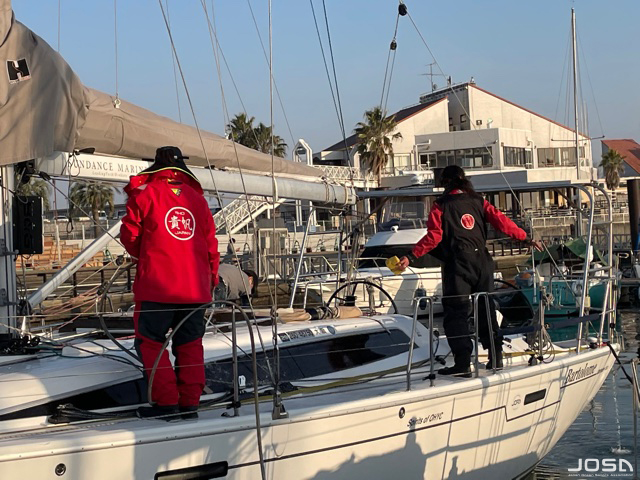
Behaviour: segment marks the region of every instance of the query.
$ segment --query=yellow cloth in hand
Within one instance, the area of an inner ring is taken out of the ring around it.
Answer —
[[[400,260],[397,256],[393,256],[393,257],[387,259],[385,263],[386,263],[387,268],[389,268],[395,275],[399,275],[404,271],[400,266]]]

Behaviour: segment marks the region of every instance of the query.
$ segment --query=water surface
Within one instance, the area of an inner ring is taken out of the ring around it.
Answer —
[[[632,398],[631,386],[621,370],[619,364],[615,364],[611,373],[600,390],[554,448],[542,461],[528,480],[575,478],[634,478],[631,474],[607,473],[601,468],[595,468],[605,459],[614,459],[617,466],[621,458],[634,465],[634,440]],[[619,313],[620,320],[625,342],[625,351],[619,357],[630,374],[630,360],[638,354],[638,348],[640,344],[640,312],[630,310]],[[569,472],[568,468],[577,468],[580,459],[590,459],[589,467],[597,471],[589,473],[584,472],[580,474]],[[640,431],[640,416],[638,427]]]

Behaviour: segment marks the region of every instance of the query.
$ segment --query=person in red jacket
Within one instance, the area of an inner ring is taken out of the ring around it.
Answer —
[[[135,305],[134,321],[136,349],[148,377],[157,358],[161,355],[153,380],[150,402],[154,406],[139,408],[138,415],[143,417],[164,416],[168,419],[181,411],[183,418],[197,418],[197,410],[205,382],[202,339],[205,330],[204,311],[212,297],[212,289],[218,282],[219,253],[214,221],[200,184],[183,162],[185,158],[177,147],[157,148],[154,164],[131,179],[125,190],[128,196],[125,216],[122,221],[120,236],[125,249],[138,264],[133,289]],[[172,351],[176,360],[175,372],[167,351],[161,352],[167,333],[177,325],[188,317],[172,337]]]
[[[470,337],[468,320],[471,309],[470,294],[493,291],[494,277],[494,263],[486,247],[487,224],[517,240],[527,242],[539,249],[541,244],[529,240],[525,232],[476,192],[460,166],[448,166],[442,171],[441,186],[445,189],[444,194],[433,203],[427,222],[427,234],[415,245],[410,254],[400,259],[400,265],[404,270],[419,257],[438,249],[437,257],[444,262],[442,282],[445,332],[454,357],[454,366],[439,369],[440,374],[470,377],[470,363],[473,344]],[[493,368],[490,346],[490,338],[484,298],[479,300],[479,338],[484,348],[490,350],[488,368]],[[489,301],[490,318],[496,351],[495,368],[502,368],[502,338],[498,333],[498,326],[493,302]]]

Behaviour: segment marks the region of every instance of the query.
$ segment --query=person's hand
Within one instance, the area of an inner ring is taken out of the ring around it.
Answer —
[[[410,262],[408,258],[409,257],[404,256],[400,258],[398,265],[399,269],[401,269],[403,272],[409,266]]]
[[[532,249],[540,252],[544,250],[544,245],[541,241],[535,240],[531,240],[530,245]]]

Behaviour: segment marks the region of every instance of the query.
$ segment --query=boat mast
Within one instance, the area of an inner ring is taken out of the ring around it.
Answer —
[[[578,73],[577,68],[577,47],[575,21],[575,9],[571,8],[571,15],[572,39],[573,67],[573,85],[574,107],[575,137],[575,147],[577,175],[577,179],[580,180],[581,173],[580,168],[579,142],[578,119],[578,110],[577,87],[577,77]]]
[[[575,21],[575,9],[572,7],[571,12],[572,50],[573,66],[573,86],[574,108],[575,136],[575,145],[576,167],[577,180],[580,180],[581,176],[579,142],[578,115],[577,88],[577,77],[578,73],[577,66],[577,47]],[[581,194],[579,189],[576,189],[576,204],[577,208],[576,215],[576,233],[578,237],[582,236]]]

